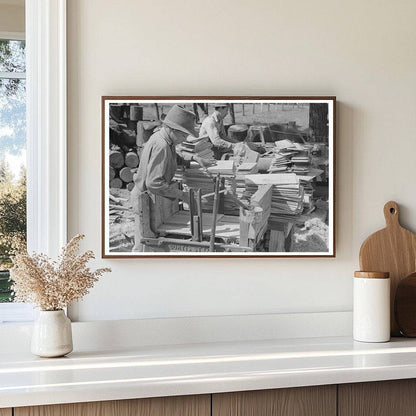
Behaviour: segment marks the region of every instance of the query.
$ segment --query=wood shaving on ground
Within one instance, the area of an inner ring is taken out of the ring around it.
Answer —
[[[328,236],[329,232],[328,227],[320,218],[314,218],[305,222],[305,224],[303,228],[296,227],[292,237],[291,252],[323,252],[328,251]]]

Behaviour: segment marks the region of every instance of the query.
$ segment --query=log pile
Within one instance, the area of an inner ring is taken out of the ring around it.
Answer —
[[[113,145],[109,157],[109,180],[110,188],[114,188],[118,189],[125,188],[130,191],[134,188],[133,176],[136,171],[139,164],[139,158],[137,153],[134,149],[130,149],[125,153],[122,148]]]
[[[144,145],[153,133],[156,128],[161,125],[161,120],[143,120],[144,114],[144,107],[138,104],[111,104],[110,109],[109,132],[110,145],[109,164],[109,187],[115,189],[125,189],[132,190],[134,186],[133,177],[139,164],[140,155]]]

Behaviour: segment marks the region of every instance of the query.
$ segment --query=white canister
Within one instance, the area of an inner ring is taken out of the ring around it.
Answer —
[[[390,282],[389,273],[385,272],[365,272],[359,271],[354,273],[353,318],[353,336],[354,340],[364,342],[386,342],[390,340]]]

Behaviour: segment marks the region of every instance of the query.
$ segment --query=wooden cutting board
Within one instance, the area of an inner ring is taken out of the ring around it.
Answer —
[[[384,214],[386,222],[386,228],[378,231],[367,238],[363,243],[360,250],[360,267],[362,271],[377,271],[390,273],[391,287],[391,300],[390,304],[391,308],[391,333],[394,337],[400,335],[399,328],[395,319],[394,310],[394,303],[396,291],[399,281],[416,271],[416,235],[401,226],[399,220],[399,207],[396,202],[390,201],[385,204],[384,209]]]
[[[416,337],[416,273],[413,273],[400,281],[396,290],[395,303],[395,318],[401,333],[408,337]]]

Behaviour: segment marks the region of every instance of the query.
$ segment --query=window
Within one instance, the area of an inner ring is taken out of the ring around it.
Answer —
[[[1,303],[12,301],[8,269],[11,265],[10,256],[13,252],[13,248],[26,243],[26,67],[25,44],[21,34],[8,34],[4,36],[0,35],[0,299]]]

